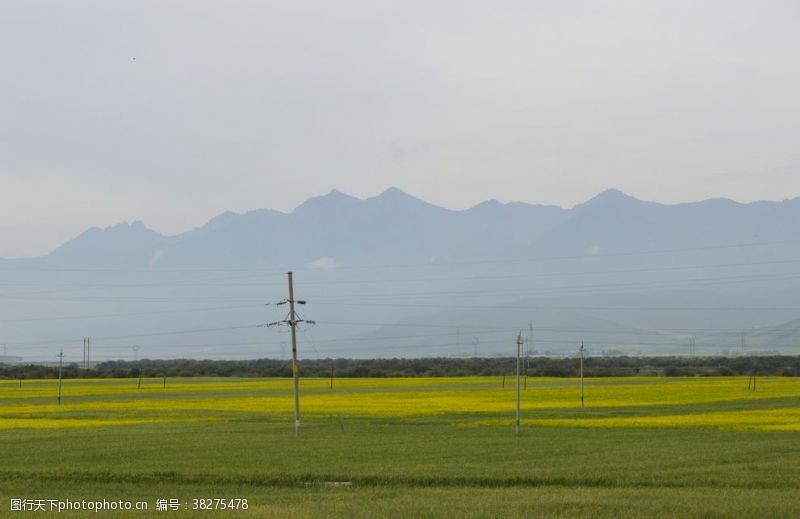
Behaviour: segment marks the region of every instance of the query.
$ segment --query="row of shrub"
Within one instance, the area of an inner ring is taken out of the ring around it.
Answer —
[[[634,376],[728,376],[749,374],[795,376],[800,375],[800,356],[776,356],[759,357],[751,356],[727,357],[631,357],[625,356],[587,357],[584,361],[584,374],[588,377]],[[452,376],[492,376],[511,375],[516,372],[516,358],[475,358],[307,359],[300,361],[302,375],[310,377],[393,377]],[[111,361],[98,363],[86,370],[73,363],[62,367],[62,376],[67,378],[174,377],[214,376],[219,377],[292,377],[290,361],[271,359],[239,360],[206,360],[184,359],[158,360],[143,359],[135,361]],[[535,357],[523,361],[523,372],[532,377],[574,377],[579,375],[579,360],[574,358]],[[36,364],[17,365],[0,365],[0,378],[53,378],[58,376],[58,366]]]

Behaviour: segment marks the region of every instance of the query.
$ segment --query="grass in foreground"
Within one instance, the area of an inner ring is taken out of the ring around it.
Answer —
[[[66,381],[63,406],[55,406],[53,381],[0,384],[0,444],[4,448],[0,475],[0,514],[9,513],[9,498],[144,499],[154,508],[156,498],[177,498],[191,506],[191,498],[248,497],[251,509],[225,514],[243,516],[465,516],[510,515],[632,517],[659,515],[690,516],[793,517],[800,503],[800,435],[798,431],[800,383],[794,378],[762,378],[758,392],[747,392],[747,378],[693,379],[628,378],[591,380],[587,385],[587,409],[579,410],[575,380],[530,378],[523,399],[523,430],[519,438],[512,433],[514,390],[493,378],[405,379],[337,380],[331,392],[327,380],[303,380],[303,435],[293,438],[290,380],[168,379],[166,391],[161,380],[146,380],[138,391],[135,380]],[[350,482],[346,487],[327,486],[325,482]]]

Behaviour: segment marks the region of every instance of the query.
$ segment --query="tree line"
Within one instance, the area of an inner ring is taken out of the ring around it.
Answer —
[[[707,376],[766,375],[800,376],[800,356],[775,355],[770,356],[702,357],[631,357],[625,356],[587,357],[584,361],[584,373],[586,377],[633,376]],[[300,361],[300,375],[307,377],[441,377],[512,375],[516,373],[516,357],[470,358],[306,359]],[[241,360],[206,360],[184,359],[159,360],[144,359],[135,361],[114,361],[100,362],[86,369],[73,362],[62,367],[62,377],[67,378],[185,377],[292,377],[291,361],[271,359]],[[579,359],[573,358],[536,357],[523,360],[522,372],[534,377],[574,377],[579,375]],[[37,364],[0,364],[0,379],[20,379],[57,378],[58,366]]]

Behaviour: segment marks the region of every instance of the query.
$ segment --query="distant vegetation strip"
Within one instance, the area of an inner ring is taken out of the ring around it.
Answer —
[[[689,357],[638,357],[618,356],[585,358],[584,371],[586,377],[652,376],[712,376],[761,375],[800,376],[800,356],[783,356]],[[477,358],[316,359],[300,361],[302,376],[347,378],[360,377],[418,377],[509,376],[516,372],[516,358]],[[99,363],[85,369],[74,363],[64,365],[63,378],[190,377],[292,377],[290,361],[270,359],[244,360],[205,360],[183,359],[159,360],[142,359],[137,361],[111,361]],[[523,372],[532,377],[576,377],[579,372],[578,358],[534,357],[524,362]],[[57,378],[58,366],[33,364],[0,364],[0,379],[30,379]]]

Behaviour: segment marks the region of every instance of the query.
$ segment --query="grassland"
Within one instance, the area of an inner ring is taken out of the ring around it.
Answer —
[[[9,498],[148,500],[152,511],[116,515],[141,516],[326,517],[419,516],[453,517],[520,516],[571,517],[797,517],[800,505],[800,380],[788,377],[759,378],[756,392],[748,391],[748,377],[589,379],[586,386],[586,408],[580,410],[576,380],[530,378],[522,399],[522,431],[517,437],[513,432],[514,391],[509,383],[503,389],[499,378],[339,379],[331,390],[327,379],[302,380],[302,437],[293,436],[291,383],[289,379],[167,379],[144,379],[140,390],[135,379],[64,381],[62,406],[56,405],[55,381],[0,381],[0,515],[21,515],[9,510]],[[248,498],[249,510],[155,512],[155,499],[177,498],[191,507],[193,498]],[[61,512],[58,517],[87,515]]]

